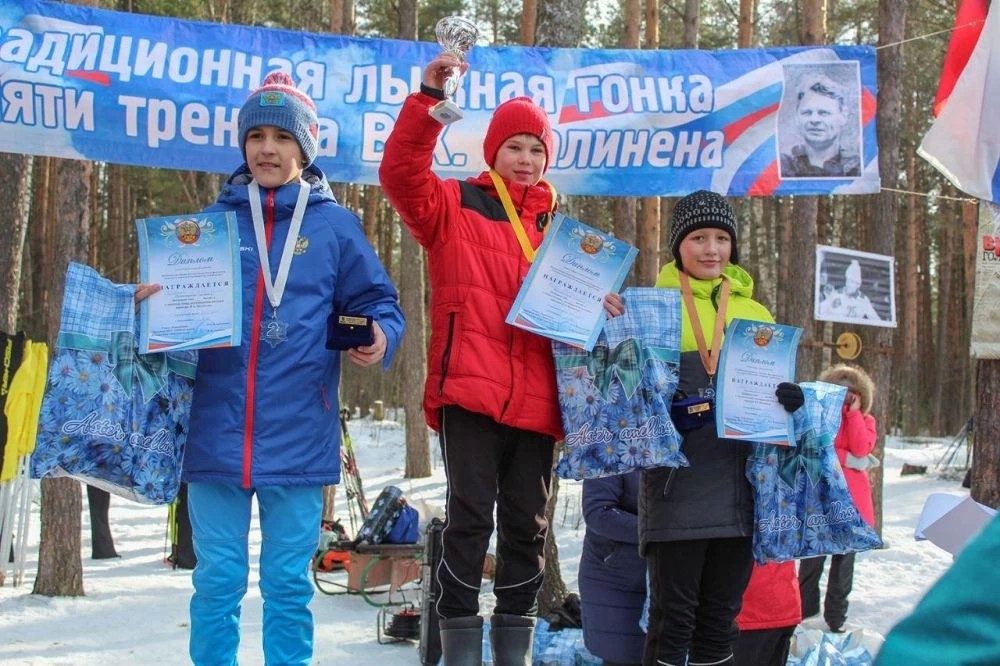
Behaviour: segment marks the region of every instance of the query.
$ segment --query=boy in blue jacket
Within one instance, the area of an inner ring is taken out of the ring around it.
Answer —
[[[314,593],[308,567],[318,542],[323,486],[339,483],[339,352],[326,349],[328,317],[335,312],[373,316],[374,342],[347,351],[347,357],[359,365],[389,364],[405,328],[397,292],[366,237],[356,216],[336,203],[323,173],[312,164],[317,154],[318,120],[315,105],[284,72],[273,72],[247,100],[239,112],[238,137],[245,163],[227,180],[217,200],[206,212],[234,211],[238,219],[243,290],[242,345],[200,351],[182,478],[186,482],[197,564],[192,576],[190,656],[195,664],[236,664],[241,600],[246,593],[249,568],[248,540],[252,497],[257,496],[261,531],[260,585],[263,602],[263,647],[266,664],[307,665],[313,660],[313,621],[308,605]],[[138,285],[137,302],[159,290],[158,285]]]

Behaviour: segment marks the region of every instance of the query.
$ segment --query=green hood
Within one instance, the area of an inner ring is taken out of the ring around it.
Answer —
[[[750,274],[736,264],[728,264],[723,272],[731,281],[731,295],[752,298],[754,282]],[[675,262],[671,261],[662,268],[654,286],[662,288],[680,288],[679,271]],[[691,277],[690,282],[693,295],[697,298],[708,298],[715,287],[721,282],[721,278],[710,281],[702,280]]]
[[[753,279],[746,271],[737,265],[731,264],[724,269],[723,273],[731,282],[730,298],[726,309],[726,324],[735,318],[773,323],[773,318],[766,308],[752,299]],[[690,283],[699,320],[706,335],[711,337],[716,318],[716,305],[712,298],[712,293],[722,281],[721,277],[714,280],[702,280],[691,278]],[[675,262],[671,262],[662,268],[655,284],[657,288],[680,289],[679,271]],[[683,305],[681,348],[681,352],[696,350],[697,345],[686,309]]]

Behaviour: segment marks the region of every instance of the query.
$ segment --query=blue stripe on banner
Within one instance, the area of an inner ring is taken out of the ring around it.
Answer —
[[[470,54],[470,71],[463,77],[456,100],[466,117],[442,135],[436,170],[443,177],[467,177],[483,170],[482,141],[494,107],[514,95],[529,94],[547,110],[558,142],[547,177],[562,193],[601,195],[679,195],[703,187],[736,196],[878,192],[879,182],[873,101],[877,92],[875,50],[861,45],[713,51],[681,50],[560,49],[476,46]],[[271,70],[285,70],[316,103],[320,120],[318,165],[333,181],[375,184],[385,142],[406,95],[420,87],[421,68],[441,50],[437,44],[327,35],[148,16],[38,0],[0,0],[0,151],[158,167],[230,173],[238,166],[237,113],[244,100]],[[863,156],[860,177],[780,180],[777,165],[782,144],[794,142],[796,83],[812,72],[827,75],[844,89],[847,124],[842,139],[851,153]]]

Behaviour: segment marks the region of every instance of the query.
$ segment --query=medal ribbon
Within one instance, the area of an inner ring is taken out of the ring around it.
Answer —
[[[260,264],[266,292],[273,309],[276,312],[284,293],[295,247],[303,219],[310,188],[308,184],[299,180],[300,189],[278,267],[276,279],[272,283],[268,251],[258,185],[256,181],[251,181],[248,187],[251,211]]]
[[[679,274],[682,295],[698,348],[701,361],[708,375],[710,384],[714,379],[720,355],[721,342],[725,323],[725,317],[731,286],[728,278],[723,274],[722,279],[722,288],[715,323],[711,348],[706,348],[706,342],[694,301],[688,276],[682,269]]]
[[[493,182],[523,253],[529,263],[533,262],[537,250],[531,245],[521,220],[514,206],[508,191],[502,179],[495,170],[490,169],[489,174]],[[550,212],[555,207],[556,197],[556,192],[554,187],[546,181],[540,181],[549,187],[551,194]],[[548,229],[547,224],[542,231],[544,237]]]

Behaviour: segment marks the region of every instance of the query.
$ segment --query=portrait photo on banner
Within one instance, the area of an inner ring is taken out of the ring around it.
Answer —
[[[836,179],[855,178],[861,176],[862,136],[860,99],[861,88],[859,63],[854,61],[835,61],[823,63],[787,64],[782,65],[783,91],[777,116],[777,130],[780,179]]]
[[[817,320],[885,327],[897,327],[894,284],[894,258],[890,256],[822,245],[818,245],[816,251],[815,297],[814,313]]]

